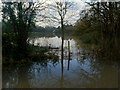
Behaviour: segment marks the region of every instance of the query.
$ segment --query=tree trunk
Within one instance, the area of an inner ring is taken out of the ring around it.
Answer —
[[[63,67],[64,69],[63,65],[64,53],[64,30],[63,19],[61,17],[61,25],[62,35],[62,39],[61,52],[61,62],[62,72],[63,74]]]
[[[20,55],[25,56],[27,55],[27,41],[26,43],[27,40],[27,35],[28,37],[27,32],[27,30],[25,29],[20,28],[18,36],[18,48]]]
[[[27,52],[27,41],[26,43],[28,36],[28,30],[26,29],[28,29],[26,24],[24,20],[23,19],[23,15],[22,10],[23,10],[22,6],[22,2],[20,2],[19,4],[18,2],[18,7],[19,11],[18,15],[19,19],[18,28],[18,49],[21,56],[22,57],[26,56]]]
[[[69,71],[70,59],[70,41],[68,41],[68,69]]]

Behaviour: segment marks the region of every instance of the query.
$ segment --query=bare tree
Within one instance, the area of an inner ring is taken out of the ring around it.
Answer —
[[[91,6],[91,12],[93,12],[92,18],[93,17],[97,18],[95,19],[101,22],[103,24],[104,28],[105,29],[101,29],[103,34],[105,34],[105,36],[108,35],[110,35],[111,38],[111,35],[115,35],[118,34],[116,33],[120,31],[119,30],[120,26],[119,28],[120,20],[120,2],[89,2],[91,3],[87,3]]]
[[[64,32],[65,30],[64,25],[70,23],[68,22],[72,22],[74,19],[74,22],[76,17],[74,16],[78,14],[75,14],[79,12],[75,12],[76,7],[75,9],[74,4],[76,4],[67,0],[55,0],[57,1],[53,0],[55,1],[53,2],[49,4],[48,3],[49,9],[49,16],[48,14],[49,19],[53,21],[54,22],[55,22],[61,26],[61,32],[62,30],[61,34],[62,38],[61,53],[61,59],[62,71],[63,73],[63,65],[64,51]]]

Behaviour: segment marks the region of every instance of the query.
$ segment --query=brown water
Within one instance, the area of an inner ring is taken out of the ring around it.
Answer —
[[[97,58],[93,55],[92,55],[86,51],[79,45],[80,46],[77,45],[75,40],[73,39],[69,39],[70,43],[71,55],[70,59],[71,58],[70,62],[68,62],[68,56],[67,58],[68,53],[67,48],[68,43],[67,45],[68,40],[65,40],[64,49],[65,51],[64,56],[65,54],[64,61],[64,70],[62,75],[61,68],[61,66],[60,57],[58,61],[53,63],[52,61],[42,62],[34,62],[30,65],[27,65],[23,67],[14,67],[14,65],[9,65],[8,67],[4,66],[6,67],[3,66],[3,88],[118,88],[118,64],[104,61],[96,59]],[[43,38],[38,38],[34,39],[34,42],[31,38],[30,43],[32,44],[42,46],[46,46],[50,45],[52,47],[59,47],[59,49],[57,50],[52,50],[48,53],[53,53],[59,56],[60,56],[61,38],[55,37],[49,38],[41,37]]]

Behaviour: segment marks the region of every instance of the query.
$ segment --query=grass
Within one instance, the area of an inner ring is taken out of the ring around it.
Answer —
[[[4,55],[3,58],[3,64],[7,64],[5,65],[12,63],[13,64],[24,65],[25,63],[25,65],[28,64],[32,63],[33,62],[45,62],[43,61],[47,62],[45,61],[50,60],[54,62],[60,59],[58,59],[59,57],[58,56],[50,54],[44,54],[50,50],[48,49],[40,49],[39,47],[31,46],[33,45],[28,45],[28,53],[27,51],[28,55],[27,56],[19,60],[19,58],[15,58],[18,56],[15,56],[20,54],[19,53],[18,51],[17,54],[15,53],[17,52],[12,52],[12,54],[8,57]],[[10,51],[9,53],[11,53]]]

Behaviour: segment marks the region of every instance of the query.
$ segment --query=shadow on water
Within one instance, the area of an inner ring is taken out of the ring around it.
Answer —
[[[90,52],[79,45],[77,45],[78,41],[77,43],[74,39],[65,39],[64,42],[64,56],[63,61],[64,73],[62,72],[61,63],[61,38],[57,37],[48,38],[43,37],[39,38],[36,38],[34,44],[34,45],[38,45],[39,42],[39,46],[45,46],[49,44],[51,44],[51,47],[57,47],[60,49],[52,49],[48,52],[45,54],[49,54],[54,53],[54,54],[59,56],[59,60],[55,62],[51,61],[53,60],[48,60],[41,62],[32,62],[31,64],[22,66],[13,65],[3,66],[3,88],[117,88],[118,86],[118,63],[116,62],[112,62],[111,60],[111,63],[107,62],[101,58],[97,57],[96,56],[95,54]],[[32,43],[32,41],[29,42]],[[55,42],[52,41],[57,41]]]

